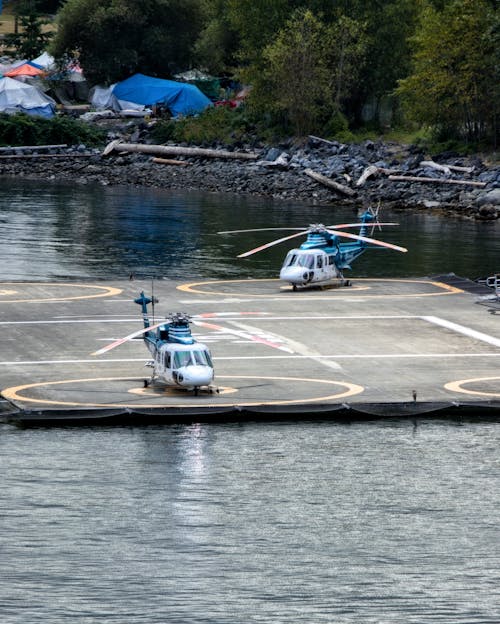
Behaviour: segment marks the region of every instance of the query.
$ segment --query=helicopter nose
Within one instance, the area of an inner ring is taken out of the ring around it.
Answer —
[[[302,285],[306,283],[309,279],[309,271],[303,267],[283,267],[280,272],[280,279],[288,282],[292,284]]]
[[[177,382],[183,387],[196,387],[209,385],[213,380],[213,370],[210,366],[194,365],[179,368],[177,375]]]

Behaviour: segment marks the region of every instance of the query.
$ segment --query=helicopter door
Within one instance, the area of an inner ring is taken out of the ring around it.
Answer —
[[[315,260],[315,277],[320,280],[325,279],[328,275],[328,256],[325,254],[317,254]]]

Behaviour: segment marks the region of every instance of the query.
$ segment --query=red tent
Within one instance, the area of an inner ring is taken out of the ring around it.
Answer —
[[[46,74],[44,70],[30,63],[24,63],[24,64],[3,74],[3,75],[11,78],[19,76],[38,76]]]

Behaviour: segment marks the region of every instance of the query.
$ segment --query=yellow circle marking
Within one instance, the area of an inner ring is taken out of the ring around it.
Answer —
[[[33,303],[50,302],[89,299],[119,295],[124,291],[118,288],[107,286],[101,286],[93,284],[53,283],[35,282],[25,282],[16,285],[21,286],[33,286],[50,287],[54,286],[59,287],[67,287],[91,289],[96,289],[103,292],[100,292],[95,294],[55,297],[51,297],[36,299],[23,299],[0,301],[2,303]],[[14,291],[10,292],[5,290],[0,292],[0,294],[14,294],[19,291]],[[8,282],[7,283],[3,283],[0,285],[9,285],[14,283]]]
[[[70,383],[84,383],[108,381],[136,381],[144,378],[130,377],[107,377],[103,378],[93,378],[75,379],[32,383],[8,388],[2,391],[2,396],[8,400],[56,406],[77,407],[93,407],[98,408],[111,407],[115,408],[190,407],[200,406],[199,400],[195,402],[185,402],[178,404],[168,404],[160,405],[152,403],[138,404],[116,403],[93,403],[39,399],[23,396],[22,392],[27,389],[48,386],[62,385]],[[224,379],[267,380],[298,382],[340,386],[345,388],[344,392],[308,399],[281,400],[275,401],[246,401],[236,405],[243,406],[276,405],[287,405],[305,403],[312,403],[344,398],[356,395],[364,391],[364,387],[346,382],[294,377],[248,376],[244,375],[230,376],[219,376]],[[233,407],[235,403],[218,403],[207,404],[219,407]]]
[[[461,387],[465,384],[486,381],[490,381],[495,380],[500,381],[500,376],[495,377],[473,378],[456,381],[445,384],[444,388],[453,392],[457,392],[467,394],[490,397],[500,397],[500,392],[487,392],[471,390]]]
[[[371,282],[397,282],[422,284],[435,286],[441,290],[441,292],[430,293],[396,294],[366,295],[371,298],[385,298],[390,297],[395,298],[440,296],[465,292],[462,289],[440,282],[411,279],[383,278],[379,279],[367,278],[356,278],[356,281]],[[222,292],[204,289],[201,287],[222,284],[249,284],[253,282],[277,282],[282,281],[277,279],[247,279],[243,280],[221,280],[207,281],[178,285],[177,289],[185,292],[198,294],[226,296],[237,293]],[[342,295],[348,295],[348,293],[357,290],[364,290],[371,287],[350,286],[348,290],[338,289],[328,289],[337,292],[342,291]],[[238,296],[255,298],[262,297],[268,298],[271,294],[250,294],[237,292]],[[301,295],[300,291],[293,294],[293,299],[309,297],[307,295]],[[320,287],[321,283],[316,285]]]

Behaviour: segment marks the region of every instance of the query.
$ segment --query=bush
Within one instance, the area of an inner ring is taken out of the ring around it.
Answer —
[[[323,134],[326,138],[343,142],[352,142],[355,136],[350,132],[347,118],[339,111],[337,111],[326,124],[323,130]]]
[[[158,122],[152,132],[153,139],[160,143],[169,141],[193,143],[198,145],[203,144],[223,143],[227,145],[233,145],[250,139],[255,129],[251,121],[247,118],[243,107],[232,109],[221,106],[209,108],[198,116]]]
[[[82,143],[90,146],[103,144],[105,140],[105,133],[101,130],[93,127],[85,123],[69,117],[59,116],[49,119],[41,117],[30,116],[23,113],[14,115],[0,114],[0,143],[4,146],[63,144],[73,145]]]

